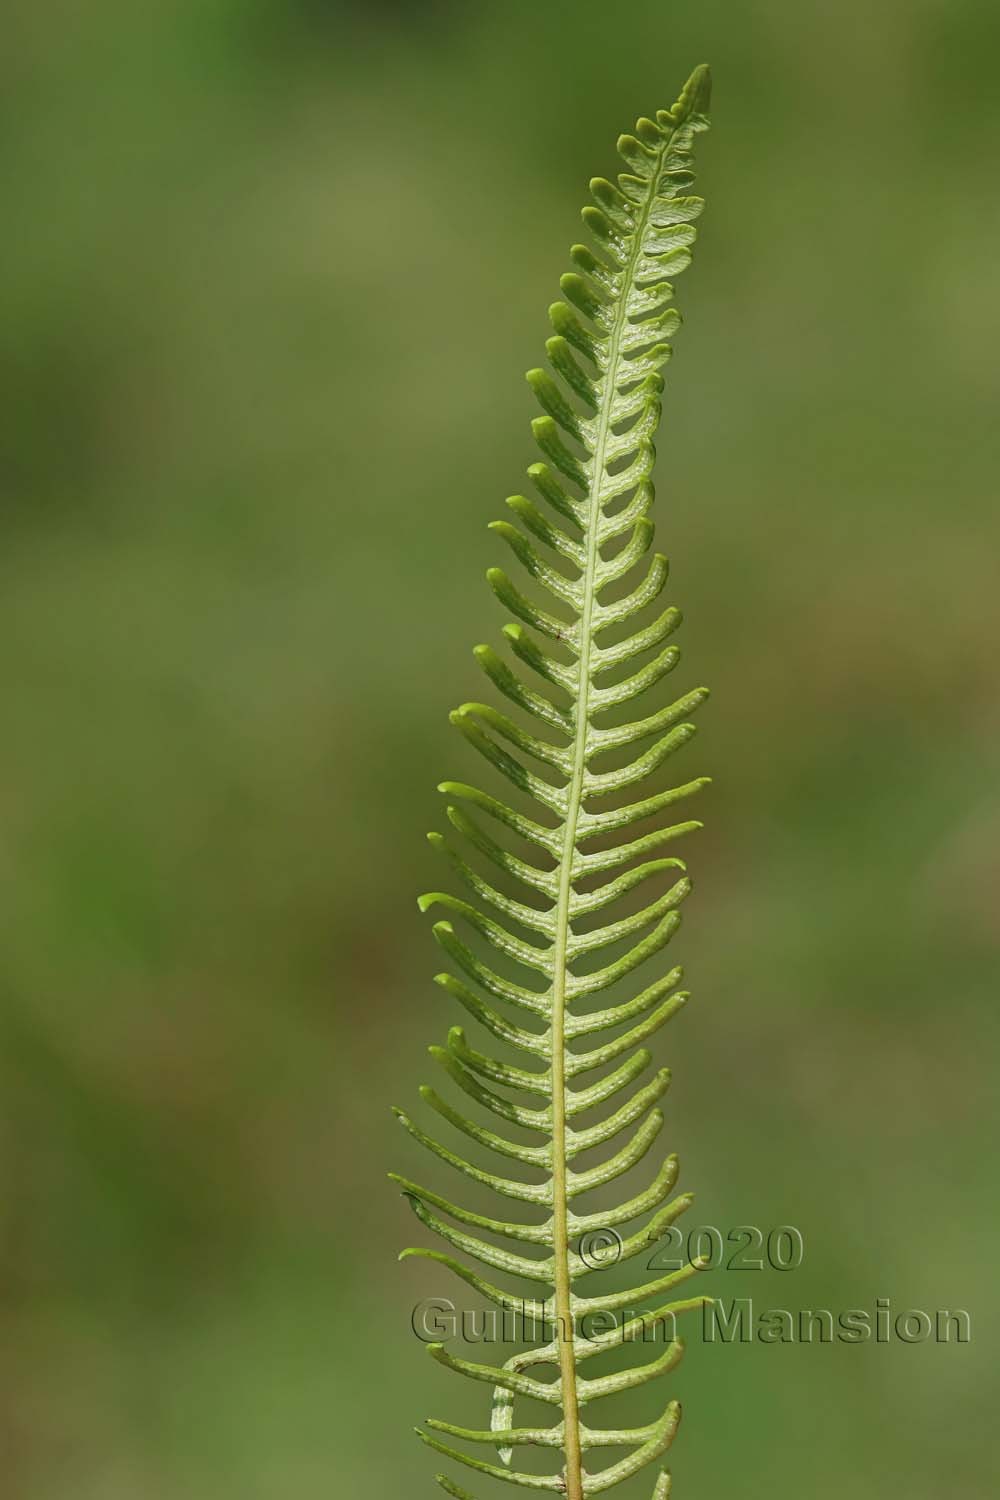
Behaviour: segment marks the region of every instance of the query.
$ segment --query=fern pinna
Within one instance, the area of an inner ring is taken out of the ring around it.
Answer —
[[[464,978],[442,973],[437,980],[492,1037],[530,1062],[521,1067],[475,1050],[459,1026],[431,1054],[458,1087],[480,1107],[541,1141],[524,1145],[473,1121],[428,1087],[421,1097],[454,1129],[490,1151],[535,1170],[535,1182],[498,1175],[463,1159],[399,1111],[401,1123],[422,1145],[475,1182],[545,1213],[533,1223],[484,1216],[397,1176],[420,1222],[464,1255],[544,1289],[530,1300],[489,1282],[449,1254],[419,1248],[403,1252],[440,1261],[495,1305],[541,1325],[544,1341],[495,1366],[460,1359],[439,1343],[428,1346],[441,1365],[494,1386],[491,1425],[480,1431],[432,1420],[420,1435],[430,1447],[482,1474],[576,1500],[611,1489],[661,1457],[672,1441],[681,1411],[674,1400],[651,1426],[606,1430],[583,1420],[598,1399],[633,1388],[676,1366],[683,1345],[671,1338],[660,1357],[637,1368],[587,1378],[584,1362],[658,1329],[672,1330],[674,1315],[707,1299],[670,1300],[643,1314],[624,1310],[662,1298],[701,1267],[697,1261],[624,1292],[587,1296],[577,1289],[599,1268],[582,1250],[586,1235],[653,1214],[646,1226],[618,1240],[618,1262],[645,1254],[691,1201],[687,1194],[668,1201],[677,1173],[676,1157],[667,1157],[651,1185],[612,1211],[580,1212],[579,1199],[630,1170],[649,1150],[663,1122],[656,1103],[669,1084],[666,1068],[593,1125],[580,1120],[635,1082],[653,1060],[644,1043],[684,1004],[678,967],[609,1009],[590,1002],[662,951],[679,926],[678,907],[691,888],[682,860],[645,857],[701,824],[689,820],[633,836],[632,829],[703,788],[707,777],[636,798],[635,789],[693,736],[688,718],[707,696],[701,687],[640,719],[624,709],[675,667],[677,608],[645,614],[664,589],[668,562],[659,552],[634,583],[652,538],[654,440],[670,337],[679,324],[669,278],[688,266],[702,200],[689,194],[695,135],[708,127],[709,70],[699,67],[672,108],[643,119],[617,145],[629,169],[615,183],[596,178],[583,218],[596,247],[574,246],[546,348],[555,376],[535,368],[527,377],[545,413],[531,424],[545,460],[527,471],[548,512],[521,495],[507,501],[515,520],[493,523],[547,602],[539,606],[497,568],[487,575],[496,595],[519,622],[503,627],[509,649],[543,684],[532,686],[487,645],[474,653],[491,681],[541,732],[483,703],[464,704],[451,718],[471,744],[542,811],[533,817],[468,784],[443,783],[449,821],[481,859],[499,868],[499,889],[437,834],[431,834],[475,898],[470,902],[434,892],[419,904],[446,908],[500,956],[487,964],[447,920],[435,924],[434,935]],[[559,1471],[538,1475],[513,1468],[513,1449],[526,1443],[559,1451]],[[673,882],[658,898],[615,920],[606,913],[628,893],[669,873]],[[557,1409],[553,1426],[519,1426],[513,1412],[520,1396]],[[632,1137],[605,1159],[581,1170],[576,1161],[634,1126]],[[491,1463],[460,1450],[438,1435],[497,1450]],[[544,1256],[524,1255],[456,1225],[543,1250]],[[618,1462],[591,1469],[594,1449],[628,1449]],[[499,843],[467,808],[510,831]],[[442,1474],[437,1480],[448,1495],[471,1500],[467,1491]],[[665,1470],[655,1485],[654,1500],[670,1492]],[[611,963],[592,956],[628,944]],[[536,1366],[555,1367],[547,1380],[526,1373]],[[529,1018],[518,1025],[496,1003]],[[516,1103],[497,1088],[539,1101]]]

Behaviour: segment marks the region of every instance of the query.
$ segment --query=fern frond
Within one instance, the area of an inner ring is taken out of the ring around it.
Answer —
[[[661,1328],[708,1299],[673,1295],[703,1267],[699,1261],[625,1291],[581,1295],[579,1284],[600,1274],[582,1250],[590,1231],[653,1217],[619,1242],[621,1261],[641,1256],[692,1202],[688,1193],[668,1201],[679,1172],[675,1155],[663,1160],[649,1185],[611,1211],[578,1213],[578,1199],[632,1170],[651,1148],[664,1119],[656,1105],[670,1083],[666,1068],[641,1083],[654,1058],[644,1044],[684,1005],[679,967],[601,1010],[590,1003],[651,961],[673,940],[691,884],[682,860],[653,853],[702,825],[692,818],[636,834],[634,827],[697,794],[707,778],[637,793],[690,739],[706,690],[700,686],[642,714],[631,707],[676,668],[679,612],[673,605],[648,618],[668,579],[667,559],[652,547],[653,449],[671,337],[679,324],[671,280],[689,265],[702,200],[690,194],[694,140],[708,126],[709,70],[700,67],[670,109],[641,120],[617,145],[627,168],[614,182],[595,178],[583,219],[593,246],[574,245],[545,349],[551,369],[533,368],[526,377],[543,413],[530,424],[542,458],[527,470],[538,500],[516,494],[493,529],[527,577],[523,587],[500,568],[490,569],[488,583],[515,621],[502,632],[515,665],[486,644],[474,652],[486,675],[521,718],[478,701],[463,704],[451,717],[461,734],[533,811],[462,782],[443,782],[448,820],[469,854],[436,832],[430,841],[446,855],[467,894],[429,893],[420,908],[444,908],[433,934],[458,971],[436,977],[474,1021],[524,1062],[491,1056],[455,1026],[431,1055],[461,1094],[529,1140],[510,1140],[423,1087],[421,1097],[452,1129],[486,1150],[542,1174],[540,1182],[503,1177],[465,1160],[398,1111],[402,1124],[419,1143],[462,1175],[499,1194],[546,1211],[543,1221],[525,1223],[478,1213],[396,1175],[418,1221],[462,1257],[421,1248],[403,1252],[435,1260],[497,1306],[537,1319],[549,1339],[495,1366],[462,1360],[437,1344],[428,1347],[439,1364],[495,1388],[490,1427],[470,1430],[433,1419],[419,1435],[431,1449],[483,1476],[577,1500],[613,1489],[661,1458],[673,1441],[681,1410],[673,1400],[648,1427],[602,1429],[583,1422],[580,1410],[670,1372],[684,1351],[676,1337],[649,1363],[594,1379],[580,1373],[589,1358]],[[560,1452],[559,1471],[532,1475],[512,1467],[513,1451],[524,1444]],[[586,1319],[669,1297],[602,1336],[587,1336]],[[558,1421],[542,1428],[515,1424],[515,1403],[524,1397],[557,1408]],[[547,1290],[529,1301],[470,1270],[465,1259]],[[591,1468],[584,1458],[607,1446],[628,1450],[619,1461]],[[452,1444],[494,1447],[498,1461],[485,1461]],[[472,1498],[446,1475],[437,1476],[442,1489],[459,1500]],[[611,1153],[581,1170],[577,1158],[607,1145]],[[669,1495],[669,1475],[660,1473],[652,1500]],[[553,1368],[548,1380],[527,1373],[539,1365]],[[493,1240],[537,1247],[530,1255]],[[643,887],[642,905],[621,905]],[[508,848],[510,834],[528,851]],[[584,1117],[610,1106],[593,1124]]]

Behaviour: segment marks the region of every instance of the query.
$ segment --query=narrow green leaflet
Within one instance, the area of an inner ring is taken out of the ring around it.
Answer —
[[[537,498],[514,496],[493,530],[511,549],[520,577],[492,568],[488,582],[515,621],[504,628],[505,654],[481,645],[474,654],[505,704],[466,703],[451,716],[456,728],[515,792],[496,795],[462,783],[443,783],[451,834],[431,834],[466,893],[434,892],[420,899],[450,966],[438,980],[476,1025],[472,1036],[456,1025],[432,1052],[446,1092],[422,1088],[422,1099],[445,1123],[446,1145],[401,1111],[399,1121],[434,1156],[501,1199],[493,1214],[479,1213],[404,1178],[397,1179],[420,1222],[448,1247],[405,1251],[435,1260],[498,1308],[537,1319],[544,1340],[493,1366],[429,1345],[439,1364],[493,1388],[489,1423],[473,1430],[433,1419],[419,1435],[433,1451],[481,1476],[578,1500],[612,1489],[661,1459],[673,1441],[681,1410],[673,1399],[649,1426],[601,1428],[592,1404],[671,1371],[683,1352],[677,1339],[651,1347],[642,1338],[707,1299],[675,1295],[700,1268],[698,1261],[650,1281],[647,1269],[655,1241],[691,1202],[689,1194],[671,1199],[678,1163],[668,1156],[648,1186],[613,1209],[589,1212],[580,1199],[631,1170],[652,1147],[664,1118],[656,1104],[670,1084],[666,1069],[641,1082],[653,1059],[645,1044],[685,1002],[680,969],[629,981],[673,940],[690,886],[683,862],[665,848],[701,825],[695,820],[663,821],[707,783],[698,777],[665,789],[645,785],[695,734],[690,719],[708,694],[697,687],[668,704],[645,700],[677,664],[678,609],[658,603],[667,579],[667,558],[651,551],[654,447],[671,337],[679,325],[671,280],[689,265],[702,201],[691,193],[695,137],[708,126],[709,69],[698,67],[672,108],[643,119],[617,143],[627,168],[614,182],[595,178],[583,217],[592,245],[574,245],[546,347],[550,368],[527,373],[542,413],[531,425],[543,458],[527,471]],[[631,1291],[593,1292],[601,1267],[585,1252],[588,1237],[652,1214],[646,1225],[613,1240],[616,1262],[637,1257],[641,1270]],[[592,1379],[582,1373],[587,1359],[623,1343],[623,1328],[594,1335],[593,1316],[621,1314],[642,1363]],[[546,1473],[520,1472],[513,1455],[526,1444],[554,1455]],[[669,1495],[670,1475],[658,1468],[652,1500]],[[447,1495],[473,1497],[444,1473],[437,1478]],[[508,1221],[503,1199],[529,1206]],[[491,1056],[490,1037],[519,1061]]]

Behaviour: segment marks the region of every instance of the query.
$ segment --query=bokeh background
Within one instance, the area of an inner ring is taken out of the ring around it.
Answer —
[[[0,1176],[0,1470],[9,1500],[241,1500],[432,1496],[434,1463],[409,1433],[426,1412],[473,1419],[486,1395],[431,1365],[408,1326],[415,1300],[452,1291],[443,1270],[394,1257],[415,1229],[384,1170],[436,1175],[388,1115],[431,1070],[422,1052],[455,1018],[429,979],[439,962],[413,896],[442,879],[423,832],[441,823],[435,781],[474,770],[446,710],[482,689],[468,649],[502,623],[481,573],[499,554],[485,527],[532,457],[527,387],[589,175],[614,170],[613,139],[638,114],[669,103],[694,62],[713,62],[717,99],[699,184],[710,200],[695,268],[677,288],[687,321],[671,371],[658,474],[660,536],[674,559],[672,597],[685,608],[686,681],[715,689],[685,774],[713,773],[706,831],[687,847],[698,886],[679,947],[697,998],[659,1048],[675,1069],[666,1130],[703,1224],[801,1227],[806,1258],[795,1273],[719,1274],[713,1289],[767,1307],[967,1307],[971,1345],[692,1348],[673,1385],[688,1410],[672,1463],[681,1496],[984,1497],[997,1493],[990,1323],[998,1217],[993,1149],[998,952],[997,423],[1000,11],[977,0],[670,0],[472,3],[305,0],[7,0],[1,70],[6,211],[0,304],[3,423]]]

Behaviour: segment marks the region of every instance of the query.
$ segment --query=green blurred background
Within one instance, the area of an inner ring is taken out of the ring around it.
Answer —
[[[0,1471],[10,1500],[180,1500],[432,1496],[434,1463],[408,1432],[427,1413],[474,1419],[487,1396],[431,1365],[408,1325],[417,1298],[453,1292],[443,1270],[394,1257],[415,1226],[383,1175],[389,1165],[445,1183],[391,1122],[431,1067],[422,1052],[455,1018],[429,980],[439,961],[413,896],[442,878],[423,832],[441,823],[434,782],[475,769],[445,714],[481,687],[468,649],[502,622],[481,574],[499,555],[485,527],[532,457],[527,387],[589,175],[614,170],[613,139],[636,115],[670,103],[692,64],[714,63],[716,127],[700,153],[707,212],[696,267],[677,287],[687,322],[671,372],[658,472],[660,533],[686,615],[684,687],[705,679],[716,694],[684,774],[713,773],[706,832],[687,847],[698,885],[679,949],[697,998],[659,1048],[675,1069],[666,1130],[702,1223],[800,1226],[806,1255],[798,1272],[716,1275],[714,1291],[773,1307],[968,1307],[971,1345],[692,1348],[673,1384],[688,1410],[672,1463],[680,1496],[985,1497],[996,1493],[989,1317],[998,1216],[994,1157],[998,850],[996,387],[1000,11],[976,0],[779,0],[475,5],[304,0],[7,0],[1,65],[6,268],[0,283],[4,508],[0,593],[3,921],[0,1092]]]

